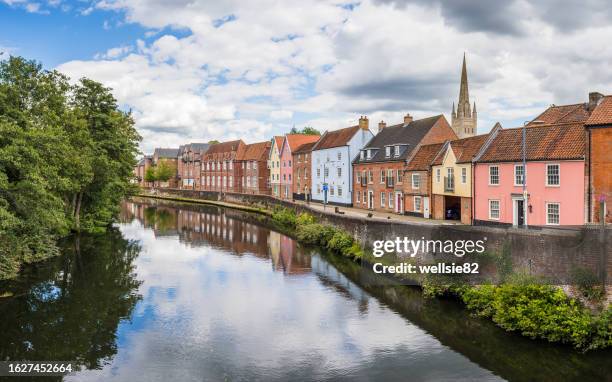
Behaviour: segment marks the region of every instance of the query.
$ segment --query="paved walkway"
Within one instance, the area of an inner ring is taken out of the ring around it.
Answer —
[[[343,216],[352,217],[368,220],[390,221],[394,222],[415,224],[432,225],[462,225],[459,221],[440,220],[428,219],[407,215],[401,215],[393,213],[372,211],[350,207],[338,207],[341,212],[345,212]],[[335,214],[335,205],[328,205],[325,207],[320,203],[312,202],[308,204],[302,201],[296,201],[293,203],[300,205],[307,206],[312,209],[332,215]],[[372,213],[373,217],[367,217],[368,213]]]

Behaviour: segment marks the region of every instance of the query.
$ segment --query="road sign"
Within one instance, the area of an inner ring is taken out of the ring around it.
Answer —
[[[328,186],[329,185],[325,184],[323,186],[323,191],[328,191]]]

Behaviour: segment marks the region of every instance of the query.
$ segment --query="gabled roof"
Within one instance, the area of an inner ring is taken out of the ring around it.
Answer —
[[[284,150],[287,144],[292,153],[296,149],[302,145],[306,143],[316,143],[320,139],[319,135],[295,134],[287,134],[283,143],[283,147],[281,151]]]
[[[476,136],[460,139],[449,141],[448,147],[452,149],[456,159],[456,163],[469,163],[479,151],[482,146],[486,141],[490,134],[483,134]],[[433,161],[432,165],[441,165],[444,159],[444,155],[440,155]]]
[[[573,123],[569,124],[542,124],[534,128],[525,128],[527,152],[526,158],[530,161],[543,160],[577,160],[585,158],[585,131],[583,123]],[[477,161],[482,162],[516,162],[522,160],[522,127],[500,130],[495,138]]]
[[[545,124],[557,124],[562,123],[583,122],[587,120],[590,114],[587,103],[577,103],[579,104],[563,105],[552,105],[526,125],[530,127],[536,127]]]
[[[604,96],[600,102],[595,108],[586,123],[587,126],[608,125],[612,124],[612,96]]]
[[[275,145],[276,146],[278,151],[280,152],[284,138],[284,136],[274,136],[273,138]]]
[[[425,171],[429,169],[429,167],[445,145],[445,143],[435,143],[437,144],[432,144],[420,146],[418,150],[410,160],[405,170],[414,171]]]
[[[332,131],[326,131],[313,148],[313,151],[326,149],[343,146],[347,145],[353,137],[360,129],[359,125],[349,127]]]
[[[311,142],[303,144],[296,148],[292,153],[294,154],[298,154],[311,152],[313,148],[316,144],[319,141],[314,141],[316,142]]]
[[[215,144],[209,146],[208,150],[204,154],[205,159],[210,159],[225,158],[230,159],[239,155],[239,151],[244,149],[244,142],[241,140],[235,140],[233,141],[223,142]]]
[[[178,148],[155,148],[154,153],[157,157],[158,158],[177,158],[179,150]]]
[[[403,123],[386,127],[370,140],[361,150],[373,149],[373,156],[369,159],[365,158],[362,160],[358,156],[353,163],[370,163],[390,161],[399,161],[404,160],[408,157],[439,119],[444,118],[442,115],[435,116],[413,121],[407,124]],[[400,156],[391,155],[390,157],[386,157],[385,146],[400,145]]]
[[[241,150],[239,154],[236,158],[236,160],[253,161],[262,161],[267,159],[271,145],[271,141],[264,141],[266,142],[261,142],[250,144],[245,145],[243,150]]]

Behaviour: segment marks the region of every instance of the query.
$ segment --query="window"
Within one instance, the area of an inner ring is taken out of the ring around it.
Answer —
[[[396,175],[397,179],[397,183],[402,183],[403,181],[403,170],[398,169]]]
[[[560,184],[560,165],[558,164],[547,164],[546,167],[547,174],[546,179],[546,185],[549,186],[559,186]]]
[[[246,183],[247,187],[251,187],[251,178],[249,177],[246,178]]]
[[[441,170],[439,168],[437,169],[436,170],[436,182],[439,183],[440,181],[441,174]]]
[[[292,167],[292,162],[290,159],[288,162],[288,166],[291,167]]]
[[[371,159],[372,156],[371,153],[372,155],[371,151],[373,150],[369,149],[367,151],[367,159]]]
[[[329,186],[330,195],[333,196],[334,196],[334,188],[333,186]]]
[[[419,189],[420,187],[420,174],[412,174],[412,189]]]
[[[523,165],[515,165],[514,168],[514,185],[516,186],[520,186],[524,184],[524,169]]]
[[[304,170],[304,179],[307,179],[308,177],[308,170],[306,167]]]
[[[233,176],[230,176],[229,179],[229,187],[232,187],[233,189]]]
[[[337,192],[338,196],[342,196],[342,187],[338,186],[338,188]]]
[[[337,154],[337,159],[340,160],[342,159],[342,154],[343,153],[339,152]]]
[[[253,187],[257,187],[257,178],[258,177],[254,176],[252,178],[252,185]]]
[[[360,203],[360,199],[361,193],[359,192],[357,192],[355,193],[356,197],[356,203]]]
[[[362,149],[362,151],[360,151],[360,160],[364,160],[365,156],[365,153]]]
[[[229,169],[232,170],[233,170],[233,161],[229,161]]]
[[[245,169],[245,162],[243,162],[242,165],[242,169]]]
[[[414,196],[414,211],[416,212],[420,212],[421,210],[422,199],[421,196]]]
[[[395,157],[399,157],[400,155],[400,147],[399,145],[395,145],[395,150],[394,155]]]
[[[320,194],[321,193],[321,189],[320,184],[317,184],[317,194]]]
[[[361,173],[360,171],[356,171],[356,180],[359,185],[361,182]]]
[[[467,168],[462,168],[461,170],[461,174],[462,184],[466,184],[467,182]]]
[[[343,168],[339,167],[337,169],[337,176],[340,177],[342,176],[342,169]]]
[[[298,180],[301,179],[301,169],[298,169],[297,174],[297,178]]]
[[[242,185],[242,187],[245,187],[245,183],[246,185],[245,181],[245,177],[243,176],[241,181]]]
[[[329,168],[325,167],[324,170],[324,175],[326,178],[329,177]]]
[[[546,212],[547,216],[546,220],[546,224],[551,225],[559,225],[560,223],[560,204],[558,203],[546,203]]]
[[[283,174],[283,181],[286,181],[287,179],[286,174]]]
[[[253,169],[257,169],[257,163],[255,160],[253,163]]]
[[[317,168],[317,177],[320,178],[320,168]]]
[[[498,200],[489,200],[489,219],[499,220],[500,218],[500,201]]]
[[[381,207],[385,207],[385,194],[386,196],[385,192],[381,192],[380,195],[380,205]]]
[[[498,166],[489,166],[489,185],[499,185],[499,170]]]
[[[385,172],[384,170],[380,170],[380,183],[385,183]]]
[[[391,146],[386,146],[385,149],[385,157],[390,157],[391,153]]]
[[[368,183],[373,183],[373,172],[372,170],[368,170]]]
[[[363,191],[363,203],[366,204],[367,202],[367,196],[366,191]]]
[[[299,154],[297,155],[298,163],[301,163],[301,154]]]
[[[291,181],[292,181],[292,174],[288,174],[288,180]]]
[[[389,192],[388,197],[388,206],[389,208],[393,208],[393,193],[391,192]]]

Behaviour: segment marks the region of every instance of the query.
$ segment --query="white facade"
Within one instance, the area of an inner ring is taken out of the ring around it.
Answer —
[[[360,149],[368,143],[374,136],[370,130],[358,129],[350,140],[347,145],[325,149],[316,149],[312,152],[311,161],[311,171],[312,181],[311,190],[312,200],[322,202],[325,200],[324,184],[327,183],[328,187],[327,196],[327,203],[345,205],[352,205],[353,182],[352,167],[352,162],[359,153]]]

